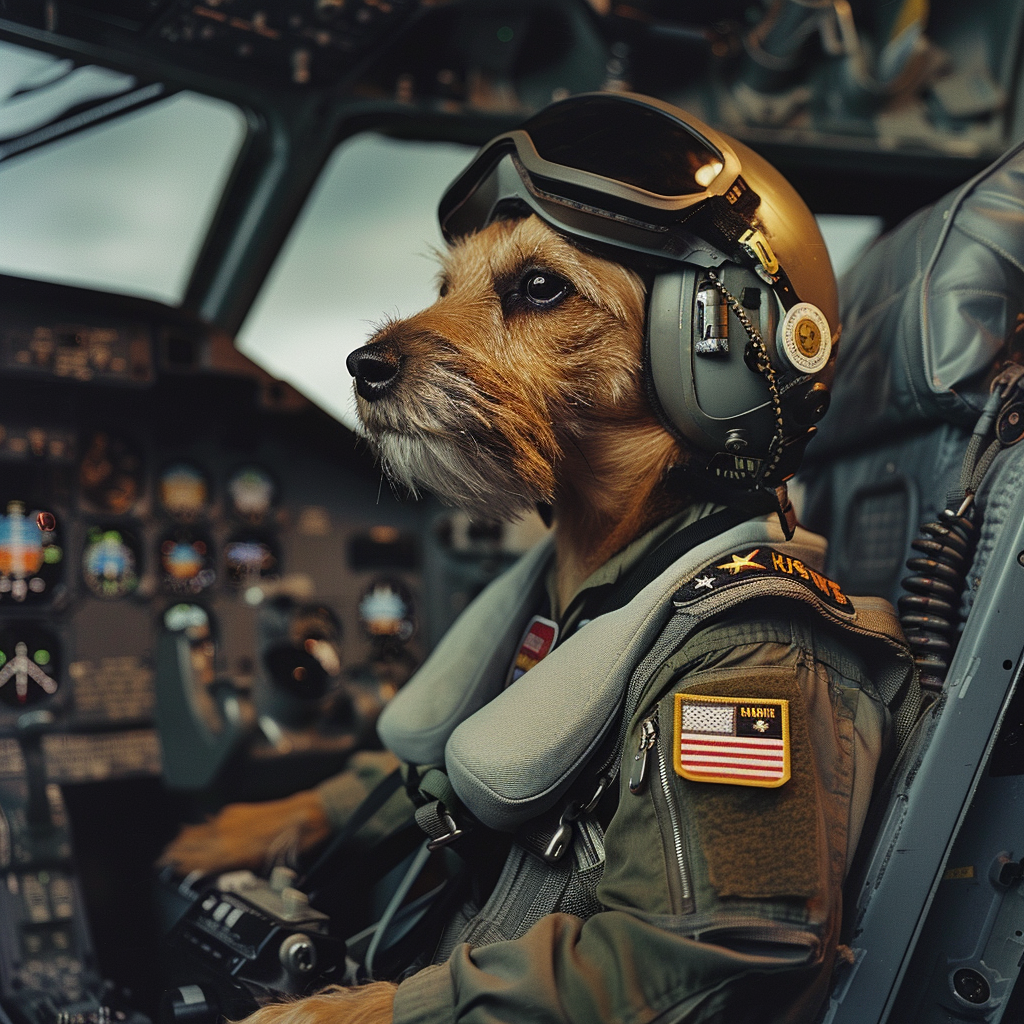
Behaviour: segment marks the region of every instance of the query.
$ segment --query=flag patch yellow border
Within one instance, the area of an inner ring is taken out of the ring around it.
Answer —
[[[692,781],[767,788],[776,788],[785,784],[791,777],[789,702],[783,699],[708,696],[701,694],[675,694],[673,742],[674,767],[678,775]]]

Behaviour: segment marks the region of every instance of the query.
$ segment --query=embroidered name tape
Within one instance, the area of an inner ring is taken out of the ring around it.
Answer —
[[[541,661],[551,650],[557,640],[559,629],[557,623],[542,616],[534,616],[528,625],[511,668],[506,686],[510,685]]]
[[[790,751],[788,701],[779,699],[755,699],[681,694],[676,695],[674,721],[674,762],[676,773],[690,781],[773,788],[786,784],[790,777]]]
[[[793,580],[803,585],[831,607],[849,614],[854,613],[854,607],[837,582],[810,568],[801,561],[767,546],[731,553],[705,566],[678,589],[674,596],[675,604],[684,604],[739,582],[756,577],[764,578],[775,577]]]

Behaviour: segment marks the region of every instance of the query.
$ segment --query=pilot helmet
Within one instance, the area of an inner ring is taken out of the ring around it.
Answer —
[[[487,143],[441,198],[438,217],[447,240],[476,231],[512,210],[535,213],[551,227],[589,250],[653,274],[648,292],[644,361],[652,403],[661,421],[690,451],[686,471],[726,490],[769,491],[792,475],[828,404],[839,328],[837,288],[827,249],[813,215],[791,185],[769,163],[736,140],[705,125],[686,112],[656,99],[629,93],[589,93],[558,102]]]

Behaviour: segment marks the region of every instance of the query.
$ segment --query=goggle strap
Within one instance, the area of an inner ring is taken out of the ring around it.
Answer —
[[[752,228],[750,223],[726,198],[715,196],[705,201],[686,222],[687,230],[696,233],[703,239],[730,257],[741,262],[746,262],[749,258],[739,240]]]
[[[739,216],[743,218],[748,227],[761,201],[760,196],[746,183],[742,176],[738,176],[723,196],[726,201]]]

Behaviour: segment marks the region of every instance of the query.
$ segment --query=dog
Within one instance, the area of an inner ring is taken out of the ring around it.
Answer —
[[[662,486],[666,468],[685,459],[679,444],[658,421],[647,400],[642,365],[645,283],[635,271],[579,249],[534,216],[497,222],[457,242],[443,255],[438,300],[419,314],[384,324],[365,347],[349,356],[349,367],[357,379],[357,410],[387,476],[415,493],[424,487],[445,502],[490,519],[512,519],[538,505],[551,507],[555,524],[557,591],[562,608],[576,588],[611,555],[683,504]]]
[[[499,221],[454,243],[442,256],[439,297],[430,307],[410,317],[387,322],[348,361],[356,382],[358,411],[369,440],[390,480],[414,493],[426,488],[443,501],[489,519],[512,519],[539,505],[552,509],[555,546],[555,592],[562,609],[581,584],[613,554],[686,503],[664,484],[667,469],[686,460],[686,453],[656,418],[647,398],[642,360],[646,286],[639,273],[576,247],[535,216]],[[384,1024],[390,1020],[395,986],[382,982],[353,989],[331,988],[305,999],[262,1007],[246,1024]]]

